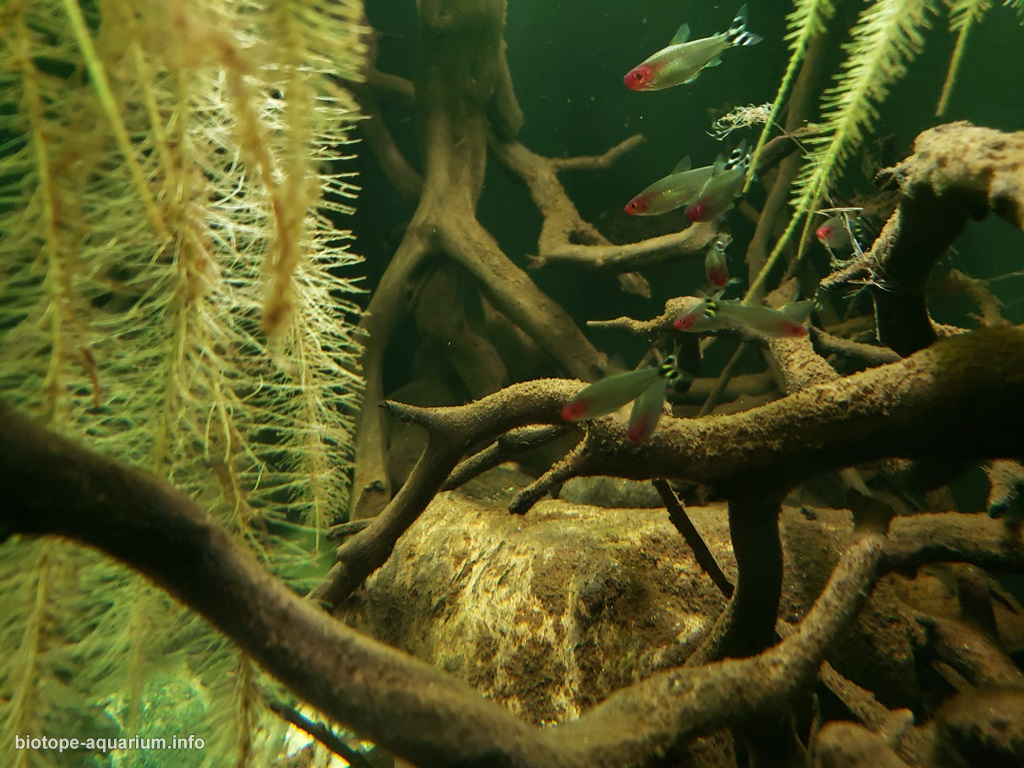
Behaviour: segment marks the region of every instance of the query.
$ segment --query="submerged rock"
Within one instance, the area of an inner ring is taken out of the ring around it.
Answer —
[[[524,516],[509,515],[507,504],[523,477],[505,470],[492,472],[463,491],[440,494],[398,544],[393,556],[345,606],[344,619],[359,629],[457,676],[531,723],[548,723],[572,719],[613,692],[662,668],[683,663],[726,603],[694,558],[662,509],[612,509],[545,500]],[[813,549],[797,557],[813,586],[790,584],[787,594],[803,605],[823,583],[849,522],[846,513],[825,511],[829,523],[810,522],[795,511],[786,513],[792,527],[814,526]],[[728,576],[735,578],[724,505],[687,510]],[[800,610],[784,596],[785,614]]]
[[[360,630],[451,673],[532,724],[572,720],[616,690],[687,659],[726,604],[662,509],[615,509],[545,499],[523,516],[510,515],[507,504],[526,480],[514,470],[499,467],[457,491],[440,494],[398,543],[392,556],[343,607],[342,618]],[[881,580],[860,617],[829,655],[836,669],[872,691],[889,707],[914,707],[921,702],[914,653],[924,634],[906,605],[916,595],[915,581],[893,575]],[[819,594],[852,527],[846,510],[785,508],[782,515],[785,576],[779,614],[781,621],[798,622]],[[686,510],[729,578],[736,579],[724,504]]]

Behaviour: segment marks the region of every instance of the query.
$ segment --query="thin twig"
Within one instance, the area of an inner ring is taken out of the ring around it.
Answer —
[[[652,481],[668,511],[670,520],[689,545],[697,562],[705,571],[726,599],[732,598],[734,588],[684,509],[681,503],[669,484],[665,479],[657,478]]]
[[[734,371],[740,359],[748,346],[748,342],[742,341],[718,377],[714,387],[708,395],[703,404],[698,412],[698,417],[705,416],[711,412],[728,385]]]
[[[283,719],[321,743],[326,748],[331,752],[338,755],[348,762],[352,768],[374,768],[361,752],[352,748],[347,744],[322,722],[314,722],[307,718],[295,709],[283,703],[272,699],[267,699],[268,708]]]
[[[494,443],[460,463],[452,472],[448,479],[442,486],[442,490],[451,490],[460,486],[472,478],[509,460],[514,456],[541,446],[566,433],[566,428],[554,425],[539,427],[528,427],[512,431],[499,437]]]

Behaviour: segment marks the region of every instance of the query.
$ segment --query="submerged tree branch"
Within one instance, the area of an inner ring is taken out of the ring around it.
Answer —
[[[788,488],[822,473],[890,457],[968,461],[1024,455],[1024,409],[1017,407],[1024,396],[1024,328],[982,329],[968,335],[947,339],[896,363],[805,389],[756,409],[714,419],[668,419],[639,447],[627,441],[625,420],[613,415],[584,423],[585,437],[575,450],[579,455],[576,473],[642,479],[658,477],[695,481],[714,487],[727,498]],[[397,539],[420,514],[468,450],[507,431],[532,424],[561,424],[561,407],[580,391],[580,383],[563,380],[538,380],[512,386],[468,405],[427,409],[388,402],[383,404],[392,415],[425,427],[430,441],[406,484],[377,520],[338,549],[338,561],[315,596],[335,605],[387,560]]]
[[[414,97],[423,168],[423,181],[418,207],[370,302],[361,327],[373,341],[364,354],[365,400],[373,404],[384,396],[383,367],[388,344],[409,309],[409,302],[432,259],[450,259],[462,265],[478,282],[491,304],[544,350],[569,374],[589,380],[600,375],[606,364],[605,356],[592,346],[565,311],[538,289],[528,276],[507,257],[487,231],[476,221],[476,207],[483,185],[489,136],[494,132],[509,141],[523,121],[512,91],[502,40],[505,14],[505,0],[424,0],[419,4],[420,41]],[[357,424],[353,517],[371,517],[381,510],[391,497],[384,424],[377,408],[363,408]]]
[[[735,591],[733,586],[689,517],[669,483],[663,479],[654,479],[654,484],[666,508],[673,525],[686,541],[696,560],[725,598],[731,598]]]
[[[908,354],[932,343],[939,336],[928,314],[925,288],[927,277],[934,264],[947,252],[970,218],[981,219],[990,211],[1017,227],[1024,230],[1024,132],[1007,133],[958,121],[922,132],[915,141],[914,154],[882,175],[896,184],[902,192],[899,203],[867,257],[846,270],[842,279],[861,279],[867,274],[875,300],[879,339],[900,354]],[[828,285],[838,284],[833,277]]]
[[[419,766],[502,765],[511,768],[618,768],[623,765],[661,766],[693,736],[783,705],[813,677],[829,644],[852,620],[869,591],[883,548],[883,531],[861,530],[839,563],[827,587],[799,629],[774,649],[750,659],[662,672],[621,691],[574,722],[555,729],[530,728],[465,685],[416,660],[357,634],[285,589],[204,512],[184,496],[144,473],[123,467],[48,432],[0,404],[0,477],[8,502],[0,510],[0,529],[8,533],[60,535],[99,549],[135,568],[208,619],[297,695],[328,716]]]

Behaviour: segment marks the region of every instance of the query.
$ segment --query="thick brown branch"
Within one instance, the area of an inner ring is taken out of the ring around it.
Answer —
[[[518,110],[511,88],[502,40],[505,0],[424,0],[419,4],[420,18],[419,56],[414,94],[424,178],[418,206],[404,238],[375,292],[361,326],[372,340],[363,358],[366,402],[374,403],[383,398],[383,366],[388,343],[408,309],[408,302],[422,276],[421,266],[428,257],[454,259],[471,272],[493,305],[555,359],[568,374],[590,380],[602,374],[606,358],[591,345],[565,311],[538,289],[522,270],[512,263],[474,217],[484,178],[488,137],[492,130],[508,136],[517,130]],[[381,413],[373,407],[361,409],[357,431],[353,517],[369,517],[380,511],[391,495],[387,466],[386,439]]]
[[[538,256],[531,257],[531,264],[536,267],[545,265],[547,253],[575,244],[580,248],[601,248],[609,246],[607,239],[591,224],[580,215],[557,176],[558,171],[566,169],[589,169],[606,167],[627,151],[642,141],[642,136],[637,135],[620,143],[600,156],[563,159],[549,159],[537,155],[518,142],[508,141],[493,141],[495,153],[499,160],[523,181],[543,218],[538,244]],[[620,281],[626,290],[649,296],[649,287],[640,274],[620,275]]]
[[[208,619],[290,689],[326,715],[420,766],[501,765],[510,768],[609,768],[664,765],[665,754],[676,753],[692,736],[781,705],[811,680],[829,644],[855,616],[872,584],[884,537],[877,531],[860,534],[840,561],[827,588],[798,630],[771,651],[750,659],[660,673],[613,696],[576,721],[556,729],[538,730],[525,725],[464,685],[418,661],[359,635],[285,589],[190,500],[145,474],[120,466],[45,431],[0,405],[0,478],[7,503],[0,510],[0,529],[8,533],[61,535],[95,547],[133,566]]]
[[[411,109],[414,103],[414,85],[406,79],[378,71],[375,66],[378,48],[377,34],[372,30],[364,14],[362,21],[364,28],[371,30],[365,37],[367,45],[366,69],[362,82],[349,81],[345,84],[356,94],[367,120],[360,122],[360,128],[372,153],[378,160],[385,174],[397,191],[409,200],[417,199],[422,190],[423,179],[401,152],[382,116],[379,100],[382,95],[397,99]]]
[[[729,526],[737,567],[737,578],[735,591],[727,607],[708,636],[687,663],[691,665],[725,658],[750,657],[775,643],[776,638],[775,627],[782,586],[783,569],[781,541],[779,531],[780,494],[766,491],[738,497],[729,503]]]
[[[956,513],[938,513],[899,518],[893,522],[882,565],[884,571],[912,568],[935,562],[965,562],[996,572],[1009,571],[1024,572],[1024,533],[1020,524],[1013,521]]]
[[[692,225],[679,232],[653,237],[636,243],[599,245],[577,245],[568,243],[544,252],[535,259],[534,266],[558,263],[574,264],[588,268],[618,271],[635,269],[656,264],[675,261],[682,257],[699,255],[717,233],[714,224],[706,223]]]
[[[857,685],[840,674],[829,662],[825,662],[819,671],[819,679],[849,710],[860,722],[903,757],[916,762],[914,758],[925,757],[930,751],[927,741],[921,734],[913,728],[913,713],[908,710],[891,711],[876,699],[873,693]]]
[[[977,627],[963,621],[935,616],[919,615],[916,621],[926,628],[930,645],[939,658],[947,663],[973,686],[998,685],[1011,685],[1024,688],[1024,674],[999,645],[996,639],[988,636]]]
[[[588,268],[622,271],[635,269],[701,252],[715,234],[713,225],[696,225],[679,232],[625,245],[615,245],[608,242],[598,230],[581,217],[556,176],[560,170],[606,167],[643,139],[635,135],[598,157],[562,159],[550,159],[539,156],[517,143],[495,143],[495,149],[499,159],[527,185],[533,200],[544,218],[537,254],[531,261],[533,266],[540,267],[554,263],[569,263]]]
[[[521,453],[537,448],[566,433],[566,428],[552,425],[539,427],[528,427],[512,431],[499,437],[494,443],[460,463],[453,471],[441,490],[451,490],[458,487],[472,478],[502,463],[510,460]]]
[[[816,328],[810,328],[810,335],[815,348],[823,354],[839,354],[851,361],[856,370],[882,365],[895,362],[900,358],[898,354],[886,347],[858,342],[828,333]]]
[[[728,498],[791,487],[821,473],[889,457],[956,459],[963,462],[1024,454],[1024,410],[1017,406],[1024,396],[1024,328],[982,330],[946,340],[907,359],[832,382],[811,387],[756,409],[720,418],[667,420],[639,447],[626,440],[626,426],[621,417],[609,416],[587,422],[585,441],[577,450],[587,452],[586,473],[641,479],[660,477],[691,480],[715,487]],[[405,486],[379,521],[351,539],[339,551],[339,563],[317,596],[332,602],[342,598],[387,559],[398,536],[414,521],[470,446],[489,440],[506,431],[531,424],[561,424],[560,408],[581,390],[578,381],[540,380],[512,386],[468,405],[431,410],[388,403],[390,411],[427,427],[432,439]]]
[[[587,474],[588,463],[590,456],[586,441],[582,441],[538,478],[516,493],[509,506],[509,511],[515,514],[524,514],[528,511],[542,498],[556,487],[573,477]]]
[[[575,170],[584,170],[607,169],[623,155],[637,146],[645,140],[643,134],[635,134],[609,149],[600,155],[565,158],[552,158],[550,162],[556,171]]]
[[[664,310],[661,315],[649,320],[641,321],[626,317],[607,320],[589,320],[586,327],[593,328],[623,330],[635,335],[648,336],[672,331],[674,320],[692,309],[702,300],[697,297],[686,296],[669,299],[666,303]]]
[[[606,368],[607,360],[585,337],[565,310],[541,291],[526,274],[508,259],[490,234],[474,219],[461,219],[445,216],[435,218],[439,245],[452,257],[468,269],[478,280],[494,307],[515,323],[571,375],[587,380],[598,378]]]
[[[915,153],[887,173],[901,188],[900,204],[885,226],[868,257],[876,285],[873,289],[880,341],[901,354],[908,354],[933,342],[937,336],[927,311],[925,288],[928,273],[962,231],[969,218],[981,219],[990,211],[1024,230],[1024,131],[1010,134],[959,122],[936,127],[920,134],[915,142]]]
[[[557,177],[557,168],[555,161],[536,154],[518,142],[503,142],[497,141],[492,144],[498,160],[523,181],[529,192],[532,200],[543,217],[543,222],[538,247],[542,256],[548,248],[577,240],[590,244],[603,244],[607,242],[597,229],[582,218]]]
[[[482,700],[470,688],[443,675],[424,664],[359,635],[284,588],[203,511],[184,496],[146,474],[123,467],[43,430],[0,404],[0,487],[4,487],[4,504],[0,506],[0,530],[25,534],[56,534],[93,546],[133,567],[206,618],[252,656],[265,669],[324,714],[422,766],[443,766],[475,754],[478,765],[496,749],[523,761],[521,744],[531,744],[544,763],[553,765],[550,749],[541,748],[536,733],[496,706]]]

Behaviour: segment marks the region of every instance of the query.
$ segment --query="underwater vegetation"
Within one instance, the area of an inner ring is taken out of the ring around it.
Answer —
[[[785,7],[702,8],[629,41],[616,24],[617,3],[585,20],[623,46],[551,36],[565,55],[537,95],[518,86],[537,74],[516,60],[515,17],[532,7],[495,0],[240,1],[0,0],[0,761],[5,765],[327,765],[326,751],[356,766],[1013,765],[1024,762],[1024,611],[1021,607],[1024,351],[1018,268],[998,272],[1021,247],[1024,224],[1024,130],[972,124],[961,100],[975,37],[996,22],[1014,43],[997,54],[1021,70],[1024,3],[983,0],[797,0]],[[622,132],[603,154],[550,151],[558,113],[525,107],[564,88],[622,101],[585,127]],[[166,738],[202,736],[203,750],[51,750],[17,746],[36,737]],[[659,114],[703,129],[659,147]],[[608,65],[583,82],[571,74],[595,46]],[[946,35],[952,44],[939,69],[913,69]],[[911,113],[912,135],[887,139],[888,123]],[[531,37],[540,35],[552,2],[533,9]],[[643,163],[646,150],[666,159],[661,170]],[[652,136],[629,135],[634,113]],[[1001,225],[1002,240],[971,239]]]
[[[346,163],[357,105],[332,78],[358,69],[361,53],[358,4],[304,3],[293,8],[217,2],[3,1],[0,10],[0,386],[4,403],[112,458],[166,480],[198,503],[266,568],[302,591],[326,547],[324,536],[348,501],[353,417],[359,404],[358,262],[339,223],[351,208],[355,190]],[[0,561],[0,765],[53,765],[70,757],[14,748],[14,735],[106,737],[199,733],[207,742],[202,752],[164,754],[162,765],[221,765],[270,760],[284,728],[263,704],[266,682],[247,656],[167,595],[113,560],[60,539],[41,538],[6,544]],[[6,512],[27,515],[3,482]],[[94,765],[114,765],[130,758],[99,754]]]

